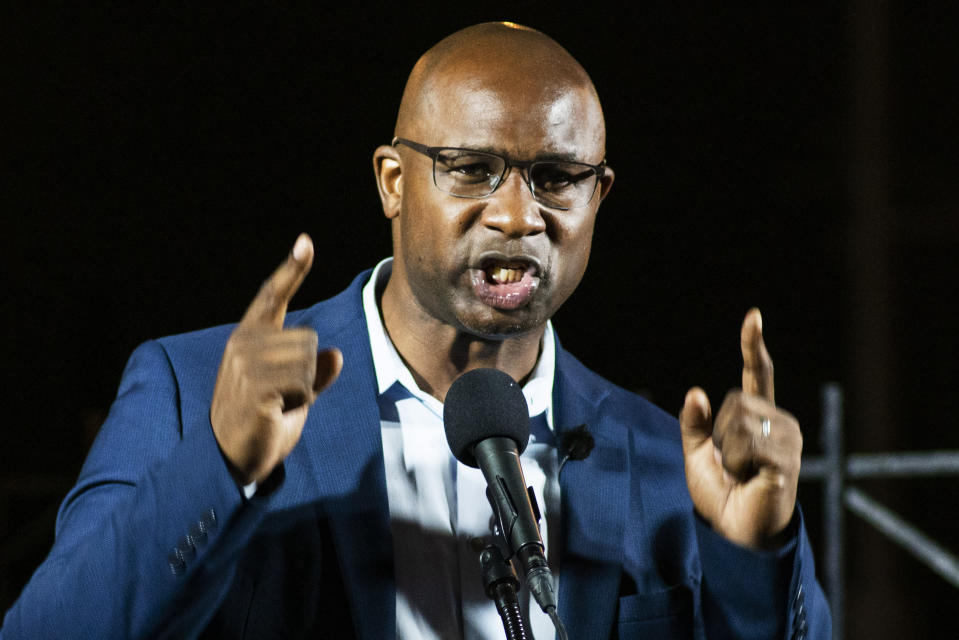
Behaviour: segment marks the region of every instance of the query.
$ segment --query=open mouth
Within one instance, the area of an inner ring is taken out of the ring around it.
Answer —
[[[539,268],[534,260],[525,258],[513,258],[495,255],[487,257],[481,261],[480,268],[472,270],[472,282],[474,291],[478,298],[491,307],[503,310],[517,309],[528,304],[539,284]]]
[[[529,265],[513,263],[504,265],[494,263],[484,269],[487,279],[494,284],[505,284],[521,282],[529,270]]]

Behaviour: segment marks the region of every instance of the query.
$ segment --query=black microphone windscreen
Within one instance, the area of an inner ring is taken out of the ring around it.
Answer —
[[[524,452],[529,440],[529,422],[528,405],[520,387],[508,374],[496,369],[484,368],[468,371],[455,380],[448,391],[444,405],[444,423],[447,440],[454,456],[463,463],[473,467],[478,466],[471,450],[476,443],[491,437],[507,437],[514,440],[520,453]]]

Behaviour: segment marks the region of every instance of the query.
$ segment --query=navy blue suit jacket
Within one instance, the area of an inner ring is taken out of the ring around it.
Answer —
[[[314,327],[321,343],[343,350],[343,373],[312,407],[300,441],[272,479],[250,500],[243,499],[221,456],[209,422],[209,407],[219,362],[232,327],[224,326],[145,343],[134,352],[124,374],[117,398],[73,488],[60,508],[55,545],[5,619],[2,638],[277,637],[395,637],[395,600],[389,520],[375,379],[360,292],[368,271],[339,296],[287,316],[287,324]],[[586,424],[597,444],[588,459],[568,462],[561,473],[562,527],[560,610],[571,638],[752,638],[829,637],[829,618],[798,509],[793,542],[778,552],[756,553],[725,542],[695,516],[685,482],[677,421],[639,397],[606,382],[558,346],[554,396],[554,427],[558,433]]]

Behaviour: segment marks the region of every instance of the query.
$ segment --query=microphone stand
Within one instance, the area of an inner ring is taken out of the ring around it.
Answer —
[[[517,594],[519,582],[513,568],[504,558],[498,546],[489,543],[480,553],[479,557],[485,593],[495,604],[504,626],[506,640],[532,640],[532,636],[528,634],[521,610]]]
[[[526,622],[522,615],[517,594],[519,581],[513,567],[504,556],[499,546],[492,542],[480,552],[481,572],[486,596],[493,600],[503,623],[507,640],[533,640],[532,636],[526,629]],[[488,487],[487,496],[495,515],[492,533],[495,540],[499,540],[513,554],[509,541],[504,534],[502,513],[492,492]],[[553,604],[543,609],[553,623],[559,640],[568,640],[566,629],[558,614],[554,599]],[[527,491],[538,527],[541,514],[532,487],[528,487]],[[548,568],[544,565],[535,569],[541,576],[538,581],[551,580]],[[548,589],[552,598],[552,586],[545,585]],[[529,583],[527,587],[536,588]]]

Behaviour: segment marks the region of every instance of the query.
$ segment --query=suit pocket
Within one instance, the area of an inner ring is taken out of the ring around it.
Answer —
[[[620,639],[645,638],[692,638],[693,600],[688,587],[680,585],[659,592],[630,595],[619,598],[616,628],[617,633],[616,637]]]

